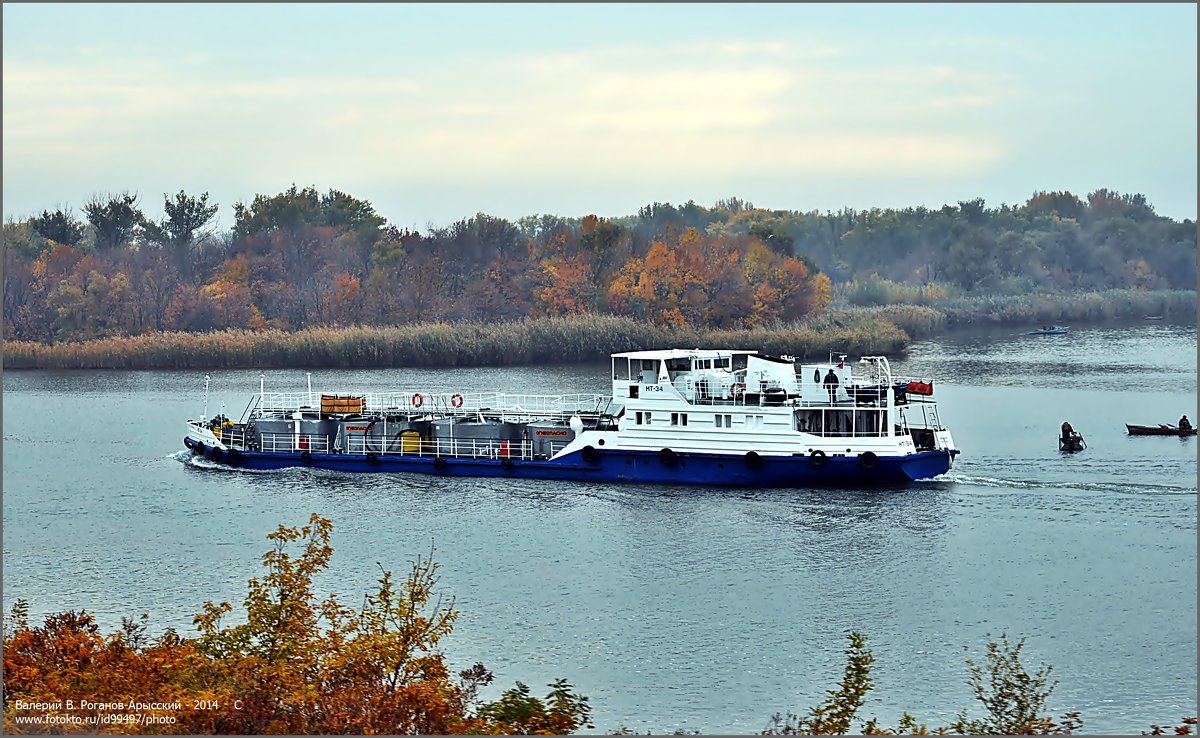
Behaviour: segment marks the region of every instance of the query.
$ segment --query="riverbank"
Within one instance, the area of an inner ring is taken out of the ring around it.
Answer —
[[[115,369],[360,368],[520,365],[601,361],[616,352],[677,346],[752,349],[806,359],[824,358],[831,349],[853,355],[901,355],[913,340],[967,325],[1037,325],[1051,323],[1096,323],[1154,315],[1172,319],[1196,320],[1198,294],[1194,291],[1111,291],[1075,294],[954,298],[927,305],[891,305],[875,307],[834,307],[818,320],[799,325],[745,330],[723,330],[655,325],[628,317],[591,315],[500,323],[439,323],[385,327],[311,328],[295,332],[231,330],[198,334],[173,332],[55,344],[21,341],[4,343],[4,369]]]

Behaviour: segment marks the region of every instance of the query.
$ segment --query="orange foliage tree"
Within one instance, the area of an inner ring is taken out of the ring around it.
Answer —
[[[756,237],[738,241],[722,234],[704,234],[690,227],[672,243],[662,240],[655,241],[643,259],[630,258],[609,285],[606,294],[610,308],[615,312],[668,324],[687,323],[720,327],[756,326],[783,320],[793,320],[822,310],[831,299],[830,281],[822,274],[813,275],[803,261],[771,251]]]
[[[576,315],[590,312],[590,308],[597,295],[597,289],[591,279],[592,268],[583,254],[570,257],[557,256],[542,260],[540,285],[535,291],[538,307],[544,314],[553,316]]]

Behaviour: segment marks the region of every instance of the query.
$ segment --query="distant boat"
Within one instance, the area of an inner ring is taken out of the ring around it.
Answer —
[[[1069,436],[1065,438],[1059,435],[1059,452],[1070,453],[1081,451],[1087,448],[1086,443],[1082,435],[1077,432],[1072,431]]]
[[[1144,320],[1156,321],[1163,320],[1165,316],[1157,315],[1145,315]]]
[[[1164,424],[1160,424],[1157,426],[1150,426],[1126,424],[1129,435],[1154,435],[1187,436],[1196,435],[1197,431],[1195,428],[1180,428],[1174,425]]]
[[[1044,326],[1039,329],[1029,332],[1028,335],[1059,335],[1069,333],[1069,327],[1063,326],[1052,325],[1050,326]]]

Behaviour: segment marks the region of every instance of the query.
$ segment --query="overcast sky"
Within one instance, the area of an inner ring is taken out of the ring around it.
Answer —
[[[622,216],[652,202],[712,204],[731,195],[774,210],[930,207],[981,197],[991,206],[1022,203],[1038,190],[1069,190],[1081,196],[1100,188],[1144,194],[1163,216],[1197,218],[1197,12],[1195,4],[812,5],[808,4],[520,5],[309,4],[73,5],[3,3],[3,211],[16,220],[61,206],[77,209],[96,194],[138,192],[147,216],[161,218],[164,192],[211,193],[224,228],[233,224],[232,204],[297,185],[340,190],[369,201],[393,224],[424,229],[483,212],[512,219],[534,214]]]

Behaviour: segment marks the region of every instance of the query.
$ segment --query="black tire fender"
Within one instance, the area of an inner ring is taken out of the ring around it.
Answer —
[[[763,464],[763,457],[755,451],[750,451],[745,454],[745,460],[748,466],[755,469],[760,468]]]
[[[827,459],[825,452],[819,449],[818,449],[811,452],[811,463],[814,467],[818,467],[822,466],[826,463]]]
[[[596,448],[590,445],[587,445],[581,451],[581,456],[584,461],[588,463],[595,463],[599,458],[599,454]]]
[[[432,463],[434,469],[439,470],[443,470],[447,467],[447,463],[444,457],[438,456],[434,458]]]
[[[301,452],[300,459],[304,464],[309,465],[312,463],[312,455],[310,451],[306,450]]]
[[[859,464],[864,469],[873,469],[878,465],[879,459],[876,453],[869,451],[859,454]]]
[[[193,453],[199,455],[204,455],[205,451],[205,446],[204,442],[196,441],[192,447]]]
[[[500,462],[501,468],[507,471],[511,471],[514,467],[513,461],[508,458],[503,458]]]
[[[660,462],[666,466],[674,466],[678,460],[678,455],[671,448],[664,448],[660,450],[659,455]]]
[[[238,466],[241,462],[241,453],[235,449],[230,449],[227,453],[227,462],[232,466]]]
[[[367,464],[374,466],[378,465],[379,461],[378,453],[372,452],[368,452],[365,457]]]
[[[210,447],[206,453],[206,458],[213,461],[220,461],[222,457],[222,449],[215,447]]]

